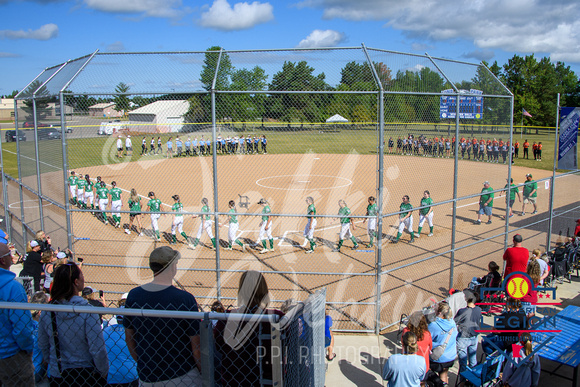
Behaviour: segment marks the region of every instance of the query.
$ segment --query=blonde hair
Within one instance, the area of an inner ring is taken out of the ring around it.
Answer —
[[[541,252],[541,250],[539,249],[534,249],[532,252],[532,259],[540,258]]]
[[[524,345],[524,352],[526,357],[528,356],[533,352],[533,348],[531,335],[527,332],[526,332],[522,334],[522,340],[521,340]],[[532,361],[534,355],[530,356],[530,361]]]
[[[133,188],[131,189],[131,193],[130,200],[133,202],[137,202],[139,198],[139,197],[135,188]]]
[[[414,354],[416,353],[418,348],[417,339],[416,335],[413,332],[409,331],[404,334],[402,339],[403,343],[403,351],[407,354]]]
[[[535,260],[531,260],[528,264],[526,272],[530,277],[533,282],[533,286],[539,284],[541,276],[541,269],[539,263]]]
[[[39,240],[43,240],[43,239],[42,235],[45,234],[43,230],[38,230],[40,231],[37,231],[35,235],[35,239]]]
[[[437,310],[437,315],[441,314],[442,315],[444,319],[450,319],[451,317],[451,310],[448,303],[444,302],[440,302],[438,305]]]

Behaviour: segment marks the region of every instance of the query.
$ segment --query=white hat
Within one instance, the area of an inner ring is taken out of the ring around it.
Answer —
[[[124,293],[121,297],[121,299],[127,299],[128,298],[128,294],[130,293]]]
[[[132,136],[128,135],[127,134],[127,138],[130,138]]]
[[[32,248],[37,247],[39,246],[38,242],[36,240],[32,240],[30,243],[30,247]]]
[[[66,253],[62,251],[60,252],[58,252],[56,256],[58,259],[62,259],[67,257]]]

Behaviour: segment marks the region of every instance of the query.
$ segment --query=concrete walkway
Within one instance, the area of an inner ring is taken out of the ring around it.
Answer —
[[[397,331],[398,327],[393,331],[377,335],[362,334],[358,335],[350,334],[346,335],[335,333],[335,348],[336,358],[328,364],[325,386],[357,386],[374,387],[387,386],[386,382],[382,380],[381,373],[384,363],[391,353],[400,352],[400,336]],[[564,387],[571,386],[572,382],[564,377],[572,379],[572,367],[561,366],[553,375],[549,374],[557,368],[559,364],[541,358],[542,369],[539,386],[555,386]],[[572,276],[572,283],[557,284],[557,300],[563,304],[555,307],[560,310],[569,305],[580,306],[580,278]],[[449,386],[455,386],[458,369],[457,360],[450,372]],[[493,325],[493,317],[486,317],[486,323]]]

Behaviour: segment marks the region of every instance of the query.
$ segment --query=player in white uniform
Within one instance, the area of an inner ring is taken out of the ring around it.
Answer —
[[[70,198],[73,204],[77,205],[77,199],[76,195],[77,189],[77,179],[76,175],[74,171],[71,171],[68,180],[71,197]]]
[[[270,251],[274,251],[274,242],[272,234],[272,221],[270,216],[268,215],[271,211],[268,202],[263,198],[257,203],[263,206],[262,215],[262,219],[260,225],[260,231],[259,233],[258,244],[261,240],[263,248],[260,252],[261,255]],[[270,250],[267,246],[267,241],[271,242],[270,243]]]
[[[99,214],[103,219],[104,224],[108,224],[106,209],[107,206],[109,201],[108,200],[109,192],[104,181],[100,181],[100,185],[98,182],[96,193],[97,193],[98,201],[99,208],[101,212]]]
[[[367,232],[369,236],[369,247],[374,247],[374,240],[377,236],[376,228],[378,211],[375,197],[371,196],[368,199],[368,203],[367,209],[366,216],[371,216],[371,218],[368,218],[367,228]],[[363,222],[363,223],[367,222],[366,217]]]
[[[422,208],[420,211],[418,232],[415,236],[420,237],[420,235],[426,219],[431,230],[427,236],[433,236],[433,208],[432,204],[434,203],[430,197],[430,193],[427,189],[424,194],[420,204],[421,207],[428,206],[430,207],[426,208]]]
[[[79,208],[86,208],[85,203],[85,194],[86,180],[83,179],[83,175],[80,172],[77,181],[77,204]]]
[[[413,243],[415,235],[413,231],[413,214],[412,216],[413,208],[410,203],[410,199],[408,195],[404,195],[402,199],[403,201],[400,206],[400,211],[399,220],[398,231],[396,239],[393,243],[397,243],[403,232],[406,227],[412,237],[411,238],[409,243]]]
[[[171,230],[172,236],[172,241],[169,243],[173,244],[177,243],[176,230],[185,238],[185,240],[191,247],[192,245],[188,243],[188,236],[183,230],[183,215],[182,213],[183,209],[183,205],[180,201],[179,195],[173,195],[172,198],[175,202],[172,207],[172,209],[174,212],[172,226]]]
[[[343,243],[346,238],[350,238],[353,243],[353,249],[358,249],[358,244],[356,240],[351,231],[351,225],[353,230],[356,228],[352,220],[349,216],[351,213],[345,201],[341,199],[338,202],[339,206],[339,210],[338,215],[342,217],[338,218],[341,225],[341,228],[339,236],[339,241],[336,249],[332,250],[335,252],[340,252],[340,247],[341,249]]]
[[[158,224],[158,220],[162,214],[159,213],[161,205],[162,204],[160,199],[157,199],[153,191],[148,194],[149,199],[150,199],[147,205],[149,208],[152,228],[154,233],[154,239],[160,242],[160,233]]]
[[[111,204],[111,208],[112,216],[114,223],[113,223],[116,228],[120,228],[121,222],[121,216],[120,212],[122,207],[122,190],[116,187],[116,183],[114,180],[111,184],[112,188],[109,191],[110,198]]]
[[[88,205],[90,204],[91,209],[94,209],[94,191],[93,193],[94,184],[90,179],[89,175],[87,173],[85,176],[86,183],[87,181],[84,197],[85,204]]]
[[[123,155],[123,142],[120,135],[118,135],[118,138],[116,143],[117,149],[117,158],[121,158]]]
[[[130,137],[130,135],[128,135],[125,141],[125,144],[126,156],[131,157],[132,155],[132,141]]]
[[[203,206],[201,210],[202,213],[201,218],[202,221],[199,227],[196,237],[193,244],[190,248],[195,250],[197,246],[202,235],[203,230],[205,230],[212,243],[211,249],[214,250],[216,249],[216,240],[213,234],[212,228],[213,222],[210,215],[210,209],[208,205],[208,198],[202,198],[201,202]],[[199,215],[192,215],[193,218],[197,218]]]
[[[229,241],[228,247],[224,250],[233,250],[232,244],[235,243],[241,246],[243,251],[246,251],[246,245],[240,241],[237,237],[237,233],[239,228],[239,225],[236,213],[237,212],[234,199],[228,202],[229,209],[230,208],[228,216],[229,218],[228,227],[228,243]],[[223,226],[223,223],[220,223],[219,226]]]
[[[306,239],[310,244],[310,249],[306,250],[306,253],[313,253],[316,246],[315,240],[313,235],[317,224],[316,216],[316,210],[314,204],[314,199],[310,196],[306,198],[306,202],[308,206],[307,211],[307,223],[304,230],[304,234],[303,234]]]

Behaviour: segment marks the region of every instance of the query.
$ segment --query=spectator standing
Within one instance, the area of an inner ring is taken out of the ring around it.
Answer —
[[[537,290],[532,290],[540,285],[541,273],[541,269],[539,264],[537,260],[530,260],[527,266],[526,274],[529,276],[532,281],[532,288],[529,289],[527,294],[521,299],[522,307],[528,319],[535,315],[536,310],[536,306],[538,299]]]
[[[51,241],[50,237],[46,235],[44,231],[41,230],[36,233],[36,237],[35,239],[39,245],[40,247],[40,251],[41,253],[48,250],[51,250]]]
[[[121,135],[118,135],[117,142],[116,141],[117,151],[117,158],[121,158],[123,155],[123,142],[121,138]]]
[[[43,268],[44,276],[44,280],[43,287],[45,292],[49,293],[53,277],[53,273],[55,266],[56,262],[59,258],[58,256],[60,253],[60,258],[66,257],[66,254],[63,252],[55,253],[51,251],[45,251],[42,255]]]
[[[32,359],[33,343],[33,325],[30,310],[1,309],[0,314],[0,381],[2,385],[11,386],[34,386],[34,371]],[[22,285],[15,279],[16,275],[9,270],[12,263],[12,256],[7,244],[0,244],[0,301],[27,303],[26,293]]]
[[[40,310],[35,310],[30,313],[32,313],[33,343],[34,341],[32,358],[34,367],[35,376],[35,382],[38,384],[45,380],[47,373],[46,362],[43,361],[42,353],[38,344],[38,322],[40,318],[41,312]],[[33,304],[47,304],[49,299],[48,294],[43,291],[40,291],[33,294],[30,301]]]
[[[543,259],[541,257],[541,251],[538,249],[533,249],[531,257],[528,263],[528,267],[530,265],[532,261],[536,261],[539,264],[540,268],[540,285],[543,285],[543,282],[545,278],[549,275],[549,268],[547,262]]]
[[[467,365],[471,368],[477,366],[477,361],[478,333],[475,331],[480,329],[481,311],[480,307],[475,305],[476,299],[476,294],[467,289],[463,291],[467,303],[467,307],[460,309],[457,313],[454,319],[458,329],[457,344],[457,350],[459,362],[459,373],[465,371]],[[463,387],[465,379],[460,375],[460,386]]]
[[[99,316],[92,313],[58,312],[41,313],[39,324],[38,340],[44,361],[48,362],[51,379],[51,386],[105,386],[109,366]],[[55,270],[51,292],[51,304],[75,306],[89,306],[88,302],[78,295],[84,287],[84,276],[81,270],[74,262],[58,266]]]
[[[528,150],[530,145],[527,139],[526,138],[523,144],[523,150],[524,148],[523,154],[523,158],[529,159]]]
[[[109,364],[109,371],[107,381],[109,387],[138,387],[138,383],[137,365],[134,359],[132,358],[126,343],[125,330],[123,324],[123,316],[117,314],[115,323],[108,326],[103,330],[104,341],[107,349]]]
[[[525,215],[525,210],[526,204],[531,203],[534,209],[532,215],[537,213],[537,182],[533,181],[532,174],[526,174],[526,181],[523,188],[523,199],[522,211],[521,216]]]
[[[430,355],[433,347],[432,338],[428,328],[427,320],[422,312],[418,311],[411,314],[408,321],[407,326],[402,332],[403,336],[408,332],[411,332],[415,334],[417,341],[417,349],[416,354],[423,357],[425,360],[427,372],[423,380],[430,379],[430,374],[434,374],[430,369]],[[403,341],[401,345],[404,345]]]
[[[426,374],[426,366],[424,358],[416,353],[418,348],[417,338],[413,332],[406,332],[403,336],[403,353],[390,356],[383,369],[382,376],[384,380],[387,380],[390,387],[419,387]]]
[[[579,237],[580,237],[580,219],[577,219],[576,222],[576,228],[575,226],[574,236]]]
[[[490,186],[489,180],[484,182],[484,187],[481,192],[480,198],[479,205],[478,217],[475,224],[481,224],[481,216],[485,214],[488,218],[487,224],[492,224],[492,212],[494,195],[493,190]]]
[[[4,244],[8,244],[8,236],[4,231],[0,229],[0,243]]]
[[[333,352],[334,346],[334,335],[331,329],[333,322],[332,317],[327,313],[325,316],[325,337],[326,359],[331,362],[337,355]]]
[[[131,136],[129,135],[127,135],[125,142],[125,146],[126,156],[131,157],[132,155],[132,143]]]
[[[127,346],[132,357],[137,363],[137,370],[141,386],[156,386],[159,381],[164,385],[189,386],[201,386],[200,363],[200,335],[199,320],[189,319],[141,317],[123,316]],[[173,280],[177,272],[177,263],[182,254],[166,245],[153,250],[149,257],[149,264],[154,276],[152,281],[130,291],[126,303],[126,308],[189,311],[195,312],[199,311],[197,302],[194,296],[173,286]]]
[[[434,359],[432,354],[430,361],[430,369],[438,374],[441,380],[445,383],[449,383],[448,370],[452,367],[457,356],[456,339],[458,334],[455,321],[451,318],[452,314],[451,310],[448,304],[441,301],[438,305],[436,317],[435,321],[429,324],[428,326],[433,342],[433,350],[438,347],[444,346],[444,350],[442,354],[438,359]]]
[[[503,258],[505,262],[505,267],[504,269],[503,278],[506,278],[510,273],[518,271],[521,272],[526,272],[528,261],[530,254],[527,248],[522,246],[523,239],[520,234],[516,234],[513,238],[513,247],[508,248],[504,253]]]
[[[41,249],[39,244],[36,240],[32,240],[30,243],[31,250],[27,253],[23,264],[23,268],[19,275],[21,277],[32,277],[34,281],[34,291],[39,291],[40,289],[41,280],[43,275],[43,266],[42,257],[40,251]]]

